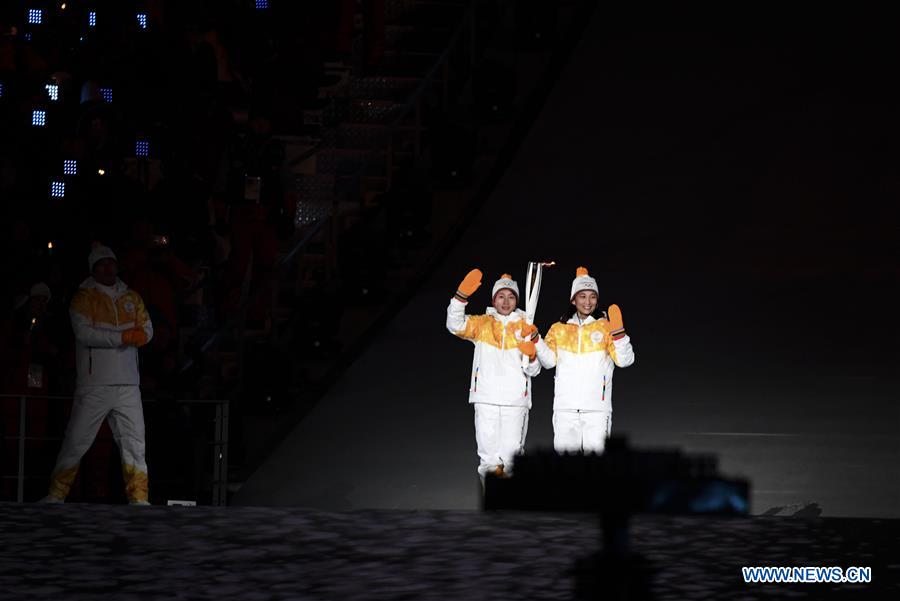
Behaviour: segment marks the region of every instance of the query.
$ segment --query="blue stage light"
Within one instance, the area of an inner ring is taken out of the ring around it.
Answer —
[[[35,126],[42,127],[46,125],[46,112],[42,110],[34,110],[32,114],[32,125]]]
[[[136,145],[135,155],[138,157],[149,157],[149,142],[145,140],[137,140]]]
[[[142,29],[147,29],[148,25],[148,21],[146,13],[139,13],[136,15],[138,24]]]
[[[56,84],[46,84],[45,86],[49,99],[54,102],[59,100],[59,86]]]
[[[50,193],[51,197],[58,198],[63,198],[65,195],[65,182],[57,181],[52,181]]]
[[[257,10],[265,10],[269,8],[269,5],[268,0],[255,0],[255,6]]]
[[[100,94],[104,102],[109,103],[113,103],[113,92],[111,88],[100,88]]]
[[[88,26],[91,28],[95,28],[97,23],[97,13],[94,11],[90,11],[88,14]]]
[[[63,171],[64,175],[69,176],[74,176],[78,175],[78,164],[77,160],[64,160],[64,164]]]
[[[27,15],[28,23],[34,25],[38,25],[42,23],[43,14],[43,10],[39,9],[29,9]]]

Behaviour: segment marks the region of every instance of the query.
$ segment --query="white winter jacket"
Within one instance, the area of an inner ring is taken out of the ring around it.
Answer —
[[[471,316],[465,314],[466,304],[453,297],[447,309],[447,329],[456,336],[473,342],[475,346],[470,385],[469,402],[513,406],[531,407],[531,378],[540,372],[540,363],[532,360],[524,370],[522,364],[522,354],[516,345],[523,340],[519,331],[525,320],[525,313],[519,309],[507,316],[502,316],[492,307],[487,309],[486,314]]]
[[[612,411],[612,380],[615,367],[627,367],[633,364],[635,358],[629,335],[614,341],[609,334],[611,324],[604,318],[597,320],[590,316],[582,322],[574,315],[566,324],[558,322],[552,325],[546,337],[536,343],[538,359],[544,368],[556,368],[555,381],[554,410],[589,410]]]
[[[136,327],[143,328],[149,342],[153,334],[152,324],[140,295],[118,279],[113,287],[101,286],[92,276],[83,282],[73,298],[70,307],[70,315],[76,342],[76,388],[96,386],[119,385],[139,385],[138,349],[134,346],[122,346],[122,332]]]

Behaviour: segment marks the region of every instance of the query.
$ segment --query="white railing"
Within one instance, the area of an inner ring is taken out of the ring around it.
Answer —
[[[211,405],[215,406],[214,431],[210,444],[213,453],[212,493],[212,505],[227,505],[228,426],[229,409],[227,400],[194,400],[169,401],[177,404],[207,406]],[[6,478],[15,477],[17,484],[16,502],[24,503],[26,448],[26,440],[51,440],[55,438],[45,436],[27,437],[28,411],[29,401],[44,400],[55,402],[71,401],[72,397],[64,396],[0,394],[0,399],[17,399],[19,403],[18,412],[17,446],[18,450],[17,457],[18,464],[15,476],[2,476]],[[160,402],[152,399],[144,399],[143,403],[152,404]],[[51,474],[47,474],[48,481]]]

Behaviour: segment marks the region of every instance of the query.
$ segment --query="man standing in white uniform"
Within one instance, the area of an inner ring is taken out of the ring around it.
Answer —
[[[104,419],[108,421],[120,453],[126,495],[130,504],[148,505],[148,478],[145,457],[145,431],[139,384],[138,348],[146,344],[153,336],[152,325],[141,297],[117,277],[117,258],[110,248],[98,245],[91,251],[88,261],[92,275],[83,282],[73,299],[69,310],[76,341],[76,386],[72,412],[50,484],[49,493],[42,501],[56,504],[64,501],[76,476],[81,458],[90,447]]]

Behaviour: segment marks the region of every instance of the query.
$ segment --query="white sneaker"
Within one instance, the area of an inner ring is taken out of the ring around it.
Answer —
[[[38,501],[39,503],[50,504],[61,504],[65,502],[64,499],[61,499],[52,495],[48,495]]]
[[[141,501],[137,501],[129,502],[129,505],[140,506],[149,506],[152,504],[148,501],[143,500]]]

